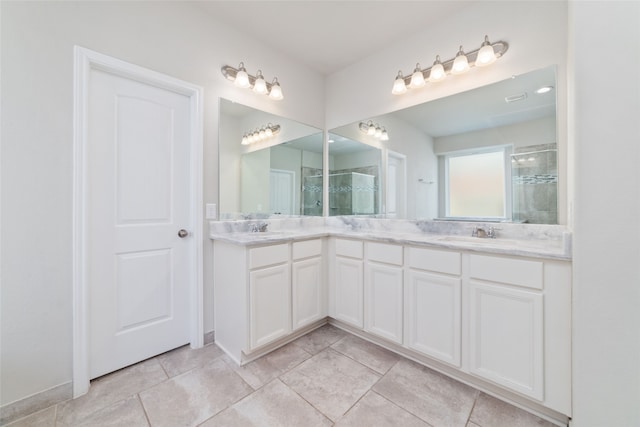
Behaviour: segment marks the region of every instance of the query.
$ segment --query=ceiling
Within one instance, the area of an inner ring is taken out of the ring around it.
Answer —
[[[300,0],[278,1],[225,1],[208,0],[194,3],[216,19],[238,28],[275,49],[323,74],[331,74],[363,59],[457,13],[461,10],[483,0],[411,1],[381,0],[377,1],[359,0],[330,1],[322,0],[308,1]],[[555,91],[544,97],[533,95],[533,90],[545,84],[555,85],[555,71],[550,69],[545,72],[521,76],[505,82],[410,108],[395,113],[396,117],[421,129],[427,134],[437,137],[509,124],[555,114]],[[508,104],[504,102],[504,97],[527,91],[528,97],[525,101]],[[342,141],[336,141],[332,148],[336,148]]]
[[[209,0],[194,3],[216,19],[241,29],[243,33],[248,34],[314,70],[325,75],[331,74],[365,58],[445,19],[477,1],[444,1],[440,0],[418,1],[368,1],[364,0],[334,1],[319,0],[311,1],[296,0],[282,1],[214,1]]]

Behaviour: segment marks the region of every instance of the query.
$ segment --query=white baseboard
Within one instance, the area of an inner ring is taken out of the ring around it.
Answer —
[[[0,425],[5,425],[31,414],[54,405],[65,401],[71,399],[73,395],[72,382],[67,382],[16,401],[5,405],[0,408]]]

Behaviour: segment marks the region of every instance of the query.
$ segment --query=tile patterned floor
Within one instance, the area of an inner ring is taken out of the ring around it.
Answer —
[[[183,347],[116,372],[93,381],[88,394],[46,409],[10,424],[11,427],[68,426],[200,426],[205,427],[228,426],[306,426],[391,426],[504,427],[553,426],[548,422],[332,326],[326,325],[243,367],[239,367],[213,344],[197,350]]]

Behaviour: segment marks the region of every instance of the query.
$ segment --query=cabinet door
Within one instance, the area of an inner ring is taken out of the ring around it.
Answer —
[[[363,328],[363,261],[354,259],[340,257],[336,257],[335,266],[335,318],[360,328]]]
[[[288,334],[291,330],[291,293],[289,264],[283,264],[267,268],[255,270],[250,273],[250,348],[254,349]]]
[[[413,270],[409,270],[407,285],[407,345],[411,348],[457,367],[461,367],[461,279],[442,275]]]
[[[325,316],[324,305],[324,295],[322,285],[322,258],[312,258],[306,260],[293,262],[292,267],[292,298],[293,302],[292,306],[293,326],[294,330],[309,324],[322,318]]]
[[[401,267],[392,266],[373,263],[367,263],[365,274],[365,330],[371,333],[402,345],[403,337],[403,271]]]
[[[543,400],[543,298],[539,292],[516,289],[471,280],[470,288],[470,372],[538,400]]]

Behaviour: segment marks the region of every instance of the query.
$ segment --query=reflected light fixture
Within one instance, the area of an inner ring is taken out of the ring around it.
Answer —
[[[262,141],[271,137],[279,133],[281,129],[280,125],[274,125],[270,123],[268,125],[260,127],[260,128],[246,133],[243,135],[241,143],[243,145],[249,145],[255,142]]]
[[[384,127],[379,125],[380,124],[374,122],[370,120],[367,122],[360,122],[359,127],[360,131],[368,135],[376,138],[382,141],[388,141],[389,137],[388,133]]]
[[[227,65],[223,66],[221,69],[222,74],[229,80],[233,82],[236,86],[244,88],[250,88],[256,93],[266,95],[275,100],[279,100],[284,99],[282,89],[276,76],[271,83],[267,82],[264,78],[261,70],[257,71],[256,76],[247,73],[246,69],[242,61],[237,68]]]
[[[445,61],[441,61],[438,54],[432,66],[426,69],[421,69],[419,63],[410,75],[404,76],[401,70],[398,72],[393,85],[392,94],[401,94],[406,93],[408,88],[414,89],[425,86],[426,81],[433,83],[444,80],[448,74],[458,75],[463,74],[471,68],[476,66],[481,67],[490,65],[505,54],[509,47],[508,43],[501,41],[491,43],[486,35],[480,48],[469,52],[465,53],[461,45],[455,57]]]

